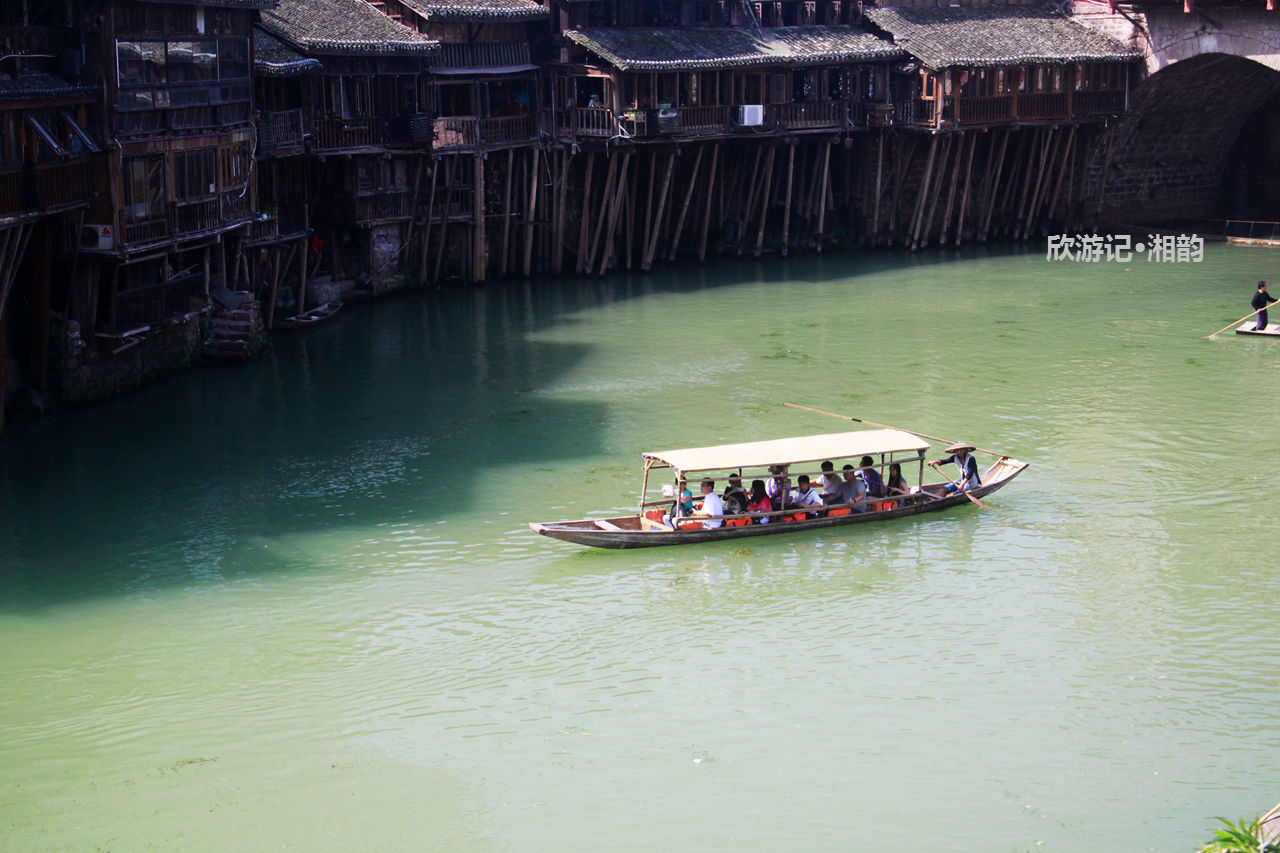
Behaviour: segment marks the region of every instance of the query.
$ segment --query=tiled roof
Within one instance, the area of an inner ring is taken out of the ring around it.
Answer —
[[[1088,61],[1122,61],[1137,58],[1138,53],[1118,41],[1075,22],[1059,13],[1036,7],[907,7],[892,9],[868,9],[865,17],[893,37],[895,43],[930,67],[937,69],[960,65],[974,67],[1022,64],[1054,64]]]
[[[404,0],[405,5],[417,12],[426,20],[435,21],[507,21],[545,19],[550,15],[549,9],[534,0]]]
[[[28,71],[15,78],[0,72],[0,102],[13,101],[22,101],[69,97],[93,94],[94,88],[71,83],[51,73],[35,71]]]
[[[888,41],[854,27],[834,26],[830,27],[795,27],[761,31],[760,36],[742,28],[714,28],[639,30],[633,29],[590,29],[565,32],[565,37],[591,51],[619,69],[630,71],[741,67],[751,65],[793,65],[823,62],[887,59],[906,55]]]
[[[294,48],[308,55],[422,55],[438,49],[438,43],[393,20],[362,0],[280,0],[278,7],[262,11],[261,26]]]
[[[270,33],[260,27],[255,27],[254,40],[254,73],[265,76],[284,76],[298,74],[321,69],[322,65],[319,60],[305,56],[290,47]]]
[[[140,0],[140,2],[165,3],[172,3],[178,5],[193,5],[228,8],[256,8],[260,9],[269,8],[276,5],[277,0]]]

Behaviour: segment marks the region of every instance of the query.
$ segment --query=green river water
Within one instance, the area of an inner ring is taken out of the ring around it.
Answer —
[[[1256,817],[1280,800],[1280,623],[1276,612],[1280,341],[1207,334],[1247,311],[1254,283],[1280,266],[1274,250],[1209,245],[1203,263],[1049,263],[1039,251],[830,255],[575,281],[499,284],[351,306],[326,326],[281,336],[264,361],[183,374],[124,398],[36,423],[11,423],[0,441],[0,835],[3,851],[861,851],[1189,851],[1213,837],[1214,815]],[[603,552],[536,537],[526,523],[633,509],[643,451],[844,430],[847,424],[782,406],[789,401],[1001,449],[1032,466],[988,503],[874,525],[673,549]]]

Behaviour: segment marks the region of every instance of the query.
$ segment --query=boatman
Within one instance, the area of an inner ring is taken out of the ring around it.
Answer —
[[[958,479],[945,487],[944,494],[950,494],[959,490],[968,491],[981,485],[976,460],[971,453],[977,448],[965,442],[958,442],[946,448],[946,452],[953,454],[944,459],[928,462],[933,467],[954,462],[959,472]]]
[[[1270,297],[1267,291],[1267,285],[1266,281],[1260,281],[1257,286],[1257,290],[1251,301],[1251,307],[1257,311],[1257,321],[1253,331],[1265,331],[1268,324],[1268,313],[1267,309],[1270,304],[1280,300]]]

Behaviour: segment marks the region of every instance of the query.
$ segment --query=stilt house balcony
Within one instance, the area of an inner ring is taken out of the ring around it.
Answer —
[[[126,224],[123,230],[125,246],[131,249],[206,236],[239,228],[249,224],[253,218],[248,192],[241,195],[238,189],[209,198],[169,202],[165,217]]]
[[[573,107],[560,110],[555,113],[555,134],[557,139],[563,142],[572,142],[581,138],[608,138],[623,134],[615,113],[610,109],[599,107]],[[547,110],[543,113],[547,124],[551,123],[550,119],[551,111]]]
[[[437,117],[434,121],[434,134],[433,151],[460,151],[512,147],[538,140],[538,127],[534,114],[503,117],[451,116]]]
[[[407,190],[383,191],[373,195],[357,196],[355,218],[360,224],[371,224],[379,222],[408,219],[415,214],[414,194]]]
[[[1082,118],[1118,115],[1124,113],[1126,108],[1126,93],[1122,90],[1114,91],[1078,91],[1072,93],[1072,111],[1074,116]]]
[[[0,218],[21,214],[31,211],[32,207],[28,200],[28,195],[24,190],[24,174],[22,168],[14,169],[0,170]]]
[[[293,109],[260,113],[256,122],[258,133],[258,155],[295,153],[304,146],[306,137],[303,121],[303,111],[299,108]]]
[[[89,204],[90,195],[90,169],[87,160],[65,163],[57,162],[0,171],[0,217],[29,213],[55,212]]]

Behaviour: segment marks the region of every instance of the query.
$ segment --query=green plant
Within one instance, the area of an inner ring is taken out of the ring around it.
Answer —
[[[1280,848],[1273,844],[1261,845],[1259,829],[1260,820],[1256,819],[1248,823],[1242,818],[1235,823],[1225,818],[1218,817],[1223,827],[1217,830],[1214,839],[1200,848],[1198,853],[1280,853]]]

